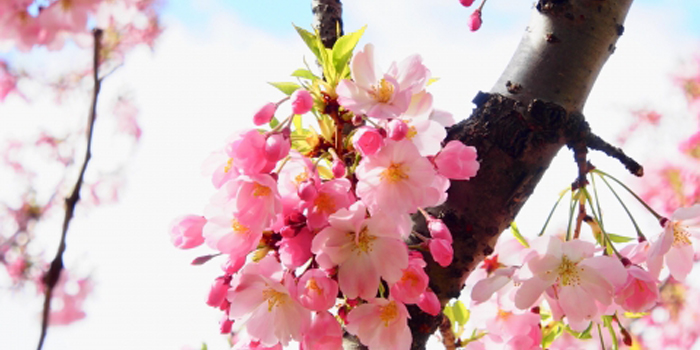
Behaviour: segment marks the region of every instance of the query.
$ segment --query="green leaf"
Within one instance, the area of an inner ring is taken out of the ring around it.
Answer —
[[[510,223],[511,232],[513,235],[524,247],[529,248],[529,244],[525,238],[523,237],[518,228],[515,222],[514,221]]]
[[[302,87],[301,86],[295,83],[289,82],[269,82],[269,84],[277,88],[288,96],[298,89]]]
[[[468,321],[470,317],[470,313],[469,311],[463,303],[459,300],[457,300],[453,305],[452,307],[455,319],[455,322],[460,325],[465,325]]]
[[[615,243],[623,243],[628,242],[634,240],[634,238],[610,233],[607,233],[608,236],[610,240],[611,241]]]
[[[320,79],[316,76],[310,71],[306,69],[296,69],[291,75],[291,76],[298,77],[311,80],[316,79]]]
[[[558,322],[556,323],[551,323],[543,328],[542,333],[542,346],[544,349],[548,348],[551,343],[555,341],[563,332],[565,328]]]
[[[269,123],[270,128],[274,129],[275,127],[279,125],[279,120],[275,117],[273,117],[271,121]]]
[[[309,48],[316,57],[317,59],[321,60],[319,49],[317,42],[320,40],[317,35],[295,25],[293,25],[296,30]]]
[[[618,350],[619,348],[618,339],[612,324],[612,316],[607,316],[607,315],[602,317],[604,322],[605,327],[607,328],[611,336],[611,337],[613,344],[613,350]]]
[[[443,310],[443,314],[449,319],[453,329],[454,331],[455,317],[455,316],[452,309],[452,306],[448,304],[448,305],[445,306]]]
[[[591,322],[587,328],[583,331],[582,332],[578,332],[573,330],[567,325],[566,327],[566,331],[572,335],[579,339],[592,339],[592,337],[591,332],[593,323]]]
[[[344,71],[353,53],[353,51],[363,34],[367,26],[365,26],[357,31],[338,38],[333,47],[332,52],[332,59],[336,72],[341,73]]]
[[[201,350],[208,350],[208,347],[206,343],[202,343]]]

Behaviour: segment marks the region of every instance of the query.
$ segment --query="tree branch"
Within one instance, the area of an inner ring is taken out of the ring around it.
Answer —
[[[342,8],[342,4],[340,0],[312,0],[312,12],[314,15],[314,28],[319,32],[321,40],[326,48],[332,48],[337,38],[343,35]]]
[[[453,181],[445,204],[429,210],[431,214],[443,220],[453,234],[454,261],[444,269],[434,262],[429,254],[424,254],[432,289],[443,303],[458,297],[470,272],[487,256],[491,254],[501,232],[507,228],[531,194],[557,152],[587,125],[581,111],[596,79],[604,64],[613,51],[632,0],[602,1],[580,0],[540,0],[533,12],[532,19],[511,61],[489,94],[479,93],[474,100],[477,107],[470,118],[450,128],[446,141],[459,140],[477,148],[481,165],[478,175],[469,181]],[[436,331],[442,319],[414,310],[409,321],[413,337],[412,350],[425,349],[427,338]],[[421,215],[415,215],[413,229],[426,235],[428,231]]]
[[[90,108],[86,133],[87,143],[84,161],[77,180],[70,195],[65,200],[65,207],[66,207],[59,246],[55,256],[50,265],[49,269],[43,277],[43,281],[45,288],[45,295],[43,307],[42,318],[41,333],[38,345],[36,350],[41,350],[43,346],[47,332],[53,291],[59,280],[62,271],[64,267],[63,262],[63,255],[66,249],[66,238],[70,222],[74,214],[75,208],[80,198],[80,190],[82,186],[85,172],[89,161],[91,157],[91,150],[93,129],[96,116],[96,106],[101,84],[101,80],[98,75],[100,46],[103,31],[100,28],[93,30],[94,45],[93,56],[93,75],[94,85],[93,96]]]

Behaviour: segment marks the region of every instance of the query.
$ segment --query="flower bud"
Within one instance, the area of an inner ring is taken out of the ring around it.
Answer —
[[[184,249],[190,249],[201,245],[204,241],[202,234],[202,229],[207,221],[203,216],[193,215],[187,215],[175,219],[171,225],[170,231],[171,241],[177,248]]]
[[[464,7],[468,7],[472,5],[474,1],[475,0],[460,0],[460,2]]]
[[[300,114],[298,115],[304,114],[310,111],[313,106],[313,99],[311,95],[307,90],[303,89],[297,89],[291,96],[292,110],[294,114]]]
[[[221,276],[216,278],[216,279],[212,285],[209,293],[207,301],[207,305],[214,307],[219,307],[226,298],[228,291],[229,287],[230,279],[225,276]]]
[[[308,202],[312,202],[316,198],[317,194],[317,190],[314,182],[307,180],[301,183],[298,188],[297,193],[299,197],[302,201]]]
[[[387,124],[387,137],[393,140],[398,141],[402,140],[407,134],[409,129],[407,124],[401,120],[398,119],[394,119]]]
[[[270,102],[261,107],[255,114],[253,118],[254,124],[258,126],[269,123],[272,119],[277,108],[277,104]]]
[[[428,289],[420,296],[419,302],[418,300],[417,306],[423,311],[431,315],[435,316],[439,314],[441,310],[441,306],[440,302],[435,293]]]
[[[430,233],[433,238],[438,239],[442,239],[452,243],[453,239],[451,233],[449,229],[442,220],[432,218],[428,220],[428,228]]]
[[[439,265],[443,267],[447,267],[451,263],[453,259],[453,252],[452,243],[444,239],[431,239],[429,242],[429,249],[431,254],[433,258]]]
[[[359,115],[354,115],[352,118],[352,122],[353,126],[359,126],[363,124],[363,118]]]
[[[265,157],[269,162],[274,162],[278,161],[288,155],[289,151],[291,147],[291,143],[289,138],[285,138],[283,134],[279,133],[274,133],[267,136],[265,145],[264,149]]]
[[[332,172],[335,178],[341,178],[345,177],[346,173],[346,168],[345,164],[341,161],[337,159],[333,161],[332,168]]]
[[[481,26],[482,24],[481,13],[482,12],[478,9],[471,14],[469,19],[468,24],[470,31],[474,32],[478,30]]]
[[[378,129],[371,127],[360,127],[353,136],[352,141],[354,148],[358,151],[364,156],[369,156],[377,153],[384,143],[384,138]]]

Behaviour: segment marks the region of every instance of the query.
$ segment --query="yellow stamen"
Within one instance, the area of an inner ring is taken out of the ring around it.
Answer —
[[[266,288],[268,289],[263,290],[263,299],[267,300],[268,306],[268,312],[271,312],[275,306],[280,306],[285,304],[287,300],[287,296],[285,293],[279,292],[271,288]]]
[[[229,172],[232,167],[233,158],[229,158],[227,162],[227,164],[224,169],[224,172],[227,173]]]
[[[323,289],[320,287],[318,285],[315,279],[314,278],[310,278],[306,283],[305,287],[310,290],[316,291],[315,292],[319,295],[321,295],[323,293]]]
[[[380,174],[380,178],[389,182],[394,183],[399,181],[404,180],[409,178],[405,172],[401,163],[397,164],[392,162],[389,167]]]
[[[561,286],[568,286],[572,285],[575,286],[580,283],[580,278],[579,273],[580,269],[577,265],[577,263],[572,261],[565,255],[564,255],[560,264],[557,269],[557,272],[559,276],[558,279]]]
[[[335,201],[331,196],[326,193],[319,193],[314,202],[315,207],[320,211],[329,214],[335,213],[336,209]]]
[[[678,222],[673,222],[673,233],[674,237],[673,242],[673,246],[678,247],[692,244],[690,240],[690,235],[688,231],[687,232],[687,227],[683,226]]]
[[[371,87],[371,91],[369,93],[377,102],[382,103],[386,103],[390,101],[393,95],[394,91],[394,85],[382,78],[378,84]]]
[[[401,282],[408,282],[413,286],[417,285],[419,283],[419,279],[417,275],[409,271],[405,271],[401,279]]]
[[[380,320],[384,322],[384,326],[388,328],[390,322],[397,318],[399,313],[395,301],[391,301],[386,306],[380,306]]]
[[[369,234],[367,226],[364,226],[359,234],[352,233],[348,233],[351,235],[355,235],[355,245],[352,249],[353,251],[358,250],[358,254],[362,252],[366,253],[372,250],[372,242],[377,239],[377,237]]]
[[[232,222],[232,228],[235,233],[246,233],[249,229],[245,226],[240,223],[237,219],[233,219]]]
[[[300,184],[304,181],[306,181],[309,177],[309,175],[307,171],[304,171],[296,176],[294,180],[296,185],[298,186]]]
[[[418,132],[415,126],[410,126],[407,132],[406,137],[406,138],[410,140],[416,136]]]
[[[270,188],[255,182],[254,185],[253,194],[255,197],[268,196],[272,192]]]

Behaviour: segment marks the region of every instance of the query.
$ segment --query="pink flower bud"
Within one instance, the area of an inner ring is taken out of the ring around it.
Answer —
[[[441,305],[435,293],[427,289],[422,295],[421,293],[420,299],[417,304],[420,309],[425,312],[431,315],[435,316],[439,314],[441,310]]]
[[[221,334],[230,334],[234,321],[229,319],[228,315],[224,315],[221,321],[220,322],[220,330]]]
[[[318,192],[314,182],[306,180],[308,181],[304,181],[299,185],[297,193],[300,199],[306,202],[313,202],[316,197]]]
[[[478,30],[481,26],[482,25],[481,12],[478,8],[470,16],[468,24],[470,31],[474,32]]]
[[[440,266],[445,267],[451,263],[453,259],[453,252],[452,243],[444,239],[431,239],[429,242],[429,249],[433,258]]]
[[[459,141],[454,140],[447,143],[434,160],[438,173],[450,179],[461,180],[466,180],[476,175],[480,165],[477,159],[477,151],[475,147],[465,145]]]
[[[284,226],[280,231],[281,236],[285,238],[291,238],[295,237],[298,231],[298,229],[292,226]]]
[[[375,128],[371,127],[360,127],[356,132],[353,137],[352,141],[354,148],[360,152],[364,156],[369,156],[374,154],[378,152],[384,144],[384,139],[379,130]]]
[[[258,126],[269,123],[272,119],[277,108],[277,104],[270,102],[261,107],[255,114],[253,118],[254,124]]]
[[[274,133],[267,136],[265,145],[264,150],[265,157],[267,161],[271,162],[275,162],[287,156],[291,147],[291,143],[289,138],[285,138],[283,134],[279,133]]]
[[[309,270],[301,277],[297,286],[298,300],[303,306],[311,310],[318,311],[324,311],[330,308],[334,305],[338,291],[338,286],[337,282],[329,278],[322,270],[316,269]]]
[[[432,218],[428,220],[428,228],[431,235],[434,239],[442,239],[452,243],[453,239],[451,233],[449,229],[442,220]]]
[[[291,96],[292,110],[294,114],[300,114],[298,115],[304,114],[310,111],[313,106],[313,99],[311,95],[307,90],[303,89],[297,89]]]
[[[230,284],[230,277],[221,276],[216,278],[216,279],[212,285],[209,293],[207,301],[207,305],[218,308],[223,302],[226,298]]]
[[[187,215],[175,219],[171,225],[170,231],[171,241],[177,248],[184,249],[188,249],[196,247],[202,244],[204,241],[202,234],[202,229],[207,221],[203,216],[193,215]]]
[[[338,160],[334,160],[333,164],[332,165],[332,172],[335,178],[341,178],[345,177],[346,173],[346,167],[344,163],[342,161]]]
[[[468,7],[472,5],[474,1],[475,0],[460,0],[460,2],[464,7]]]
[[[402,140],[407,134],[409,129],[406,123],[398,119],[394,119],[388,123],[387,128],[387,134],[389,138],[393,140],[398,141]]]

